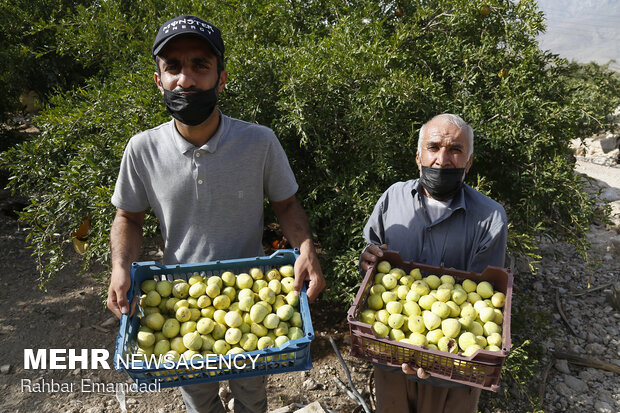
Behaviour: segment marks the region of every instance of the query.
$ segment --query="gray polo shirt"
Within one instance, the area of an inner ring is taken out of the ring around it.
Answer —
[[[262,245],[264,200],[281,201],[294,195],[298,187],[284,151],[274,133],[268,128],[221,115],[221,122],[214,136],[203,147],[196,147],[181,136],[172,121],[136,135],[130,139],[123,156],[120,171],[111,202],[118,208],[132,212],[139,212],[151,207],[159,221],[165,243],[164,264],[204,262],[219,259],[232,259],[264,255]]]
[[[417,179],[404,182],[394,183],[380,198],[364,229],[365,242],[379,245],[387,244],[389,249],[399,251],[404,260],[410,260],[428,265],[450,267],[461,270],[481,272],[489,265],[503,266],[506,252],[507,230],[507,220],[504,208],[498,203],[467,185],[452,199],[444,215],[431,222],[426,207],[425,197]]]
[[[451,267],[461,270],[481,272],[489,265],[504,267],[507,237],[507,220],[504,208],[499,204],[481,193],[466,185],[451,201],[443,215],[431,222],[426,205],[425,197],[417,179],[404,182],[395,183],[380,197],[363,231],[364,237],[368,244],[387,244],[389,250],[399,251],[404,260],[435,266]],[[467,387],[460,384],[433,377],[423,380],[409,374],[408,379],[442,387]],[[397,374],[401,369],[378,365],[374,365]]]

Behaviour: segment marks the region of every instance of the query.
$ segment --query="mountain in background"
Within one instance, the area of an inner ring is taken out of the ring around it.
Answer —
[[[605,64],[611,61],[610,68],[620,72],[620,0],[538,0],[539,8],[544,12],[547,23],[547,31],[539,36],[539,41],[541,48],[571,60],[586,63],[593,61],[600,64]]]

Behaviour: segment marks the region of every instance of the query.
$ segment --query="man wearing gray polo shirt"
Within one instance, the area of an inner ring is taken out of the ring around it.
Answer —
[[[383,248],[399,251],[404,260],[469,271],[481,272],[489,265],[504,266],[507,236],[507,219],[503,206],[463,183],[465,175],[473,163],[473,129],[457,115],[443,114],[430,119],[420,130],[416,159],[421,179],[395,183],[380,197],[364,229],[367,245],[359,260],[364,271],[381,259]],[[377,412],[457,413],[476,412],[481,389],[461,385],[431,377],[423,370],[404,364],[401,370],[375,365]]]
[[[150,207],[158,219],[165,244],[164,264],[190,263],[264,255],[262,240],[265,196],[270,201],[284,234],[292,246],[299,248],[300,255],[295,264],[295,289],[299,294],[304,280],[309,282],[307,293],[310,303],[315,300],[325,285],[306,215],[295,196],[298,187],[284,151],[273,132],[268,128],[227,117],[217,109],[217,99],[227,82],[227,73],[224,69],[224,46],[220,32],[215,26],[195,16],[185,15],[169,20],[161,26],[155,40],[152,53],[156,63],[155,81],[163,96],[165,105],[173,120],[131,137],[125,150],[112,200],[117,209],[110,236],[112,269],[107,305],[117,316],[134,310],[136,302],[128,303],[126,297],[130,284],[130,264],[138,259],[142,238],[142,227],[146,209]],[[267,408],[264,376],[229,381],[235,400],[235,412],[265,412]],[[218,382],[181,387],[187,412],[224,412],[218,393]]]

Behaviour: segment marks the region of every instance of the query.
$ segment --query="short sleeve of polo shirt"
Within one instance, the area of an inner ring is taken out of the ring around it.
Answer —
[[[271,201],[277,202],[285,200],[291,197],[297,192],[298,188],[295,178],[287,157],[280,143],[271,131],[273,137],[267,154],[264,170],[264,186],[265,196]]]
[[[144,211],[149,206],[148,199],[144,184],[137,170],[136,161],[135,139],[131,139],[128,144],[123,154],[119,173],[112,198],[113,205],[121,209],[131,212],[137,212]]]

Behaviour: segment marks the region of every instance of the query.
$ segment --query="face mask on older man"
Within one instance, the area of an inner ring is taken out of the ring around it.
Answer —
[[[455,196],[462,187],[465,175],[465,168],[437,168],[422,166],[421,169],[420,184],[426,189],[433,199],[442,200],[448,200]]]

